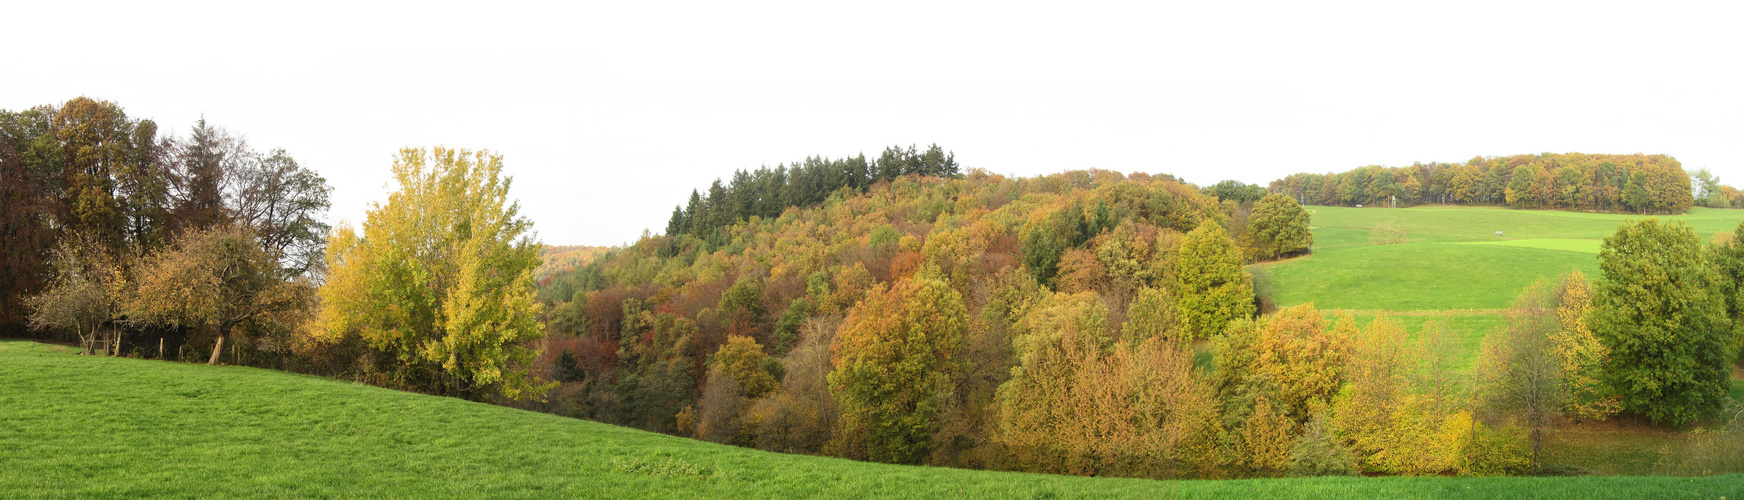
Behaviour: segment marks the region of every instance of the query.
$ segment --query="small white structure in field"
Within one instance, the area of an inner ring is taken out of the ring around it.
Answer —
[[[1496,231],[1495,234],[1496,237],[1502,237],[1504,233],[1502,232],[1504,231]]]
[[[1356,208],[1360,208],[1364,207],[1360,204],[1355,205]]]

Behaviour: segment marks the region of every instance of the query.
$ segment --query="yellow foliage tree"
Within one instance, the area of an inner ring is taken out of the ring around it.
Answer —
[[[1380,468],[1376,463],[1386,460],[1386,454],[1394,448],[1392,429],[1396,414],[1405,401],[1408,381],[1406,369],[1414,364],[1404,341],[1402,330],[1390,320],[1381,316],[1356,336],[1345,369],[1346,384],[1336,400],[1330,423],[1339,434],[1352,443],[1351,448],[1361,463],[1372,468]]]
[[[1297,424],[1272,405],[1269,398],[1261,397],[1256,399],[1252,416],[1236,433],[1234,463],[1250,470],[1264,474],[1271,474],[1283,471],[1289,464],[1292,458],[1292,448],[1295,438]]]
[[[1327,331],[1324,318],[1310,303],[1283,309],[1266,320],[1257,333],[1253,349],[1257,353],[1254,363],[1254,373],[1276,383],[1282,413],[1299,422],[1305,421],[1315,406],[1325,406],[1339,389],[1344,380],[1344,369],[1355,332],[1354,319],[1347,314],[1340,319],[1333,331]]]
[[[999,422],[994,440],[1005,448],[1004,466],[1011,469],[1058,473],[1155,477],[1171,477],[1202,470],[1211,464],[1218,418],[1215,392],[1203,376],[1194,371],[1191,353],[1162,337],[1151,337],[1140,343],[1115,345],[1108,333],[1106,311],[1094,293],[1055,294],[1036,307],[1021,323],[1016,344],[1020,363],[1011,379],[999,388]]]
[[[1553,350],[1561,360],[1565,387],[1568,394],[1563,410],[1564,414],[1574,418],[1602,421],[1621,410],[1620,398],[1604,384],[1602,369],[1610,351],[1587,325],[1587,317],[1592,309],[1593,285],[1582,272],[1575,271],[1561,279],[1557,291],[1559,329],[1552,335]]]
[[[533,273],[539,264],[539,247],[529,236],[531,221],[519,215],[519,205],[506,197],[512,180],[502,175],[502,156],[488,152],[437,148],[402,150],[392,168],[398,187],[385,204],[373,204],[360,234],[344,225],[328,239],[328,282],[321,290],[322,308],[313,334],[331,341],[357,334],[371,347],[400,362],[395,377],[404,385],[451,395],[481,398],[494,388],[510,399],[535,398],[545,390],[528,368],[537,353],[526,344],[544,335],[537,319]]]
[[[841,404],[843,433],[860,436],[838,436],[843,439],[864,440],[866,456],[878,462],[915,463],[927,455],[942,402],[951,389],[950,384],[960,366],[959,354],[967,326],[967,312],[960,295],[932,272],[924,272],[886,287],[876,284],[850,312],[838,332],[832,348],[833,371],[828,377],[831,392]]]
[[[748,399],[757,399],[777,388],[777,382],[773,374],[769,372],[765,365],[769,359],[761,347],[754,339],[744,336],[730,336],[726,344],[722,345],[712,359],[712,364],[737,380],[740,385],[744,397]]]

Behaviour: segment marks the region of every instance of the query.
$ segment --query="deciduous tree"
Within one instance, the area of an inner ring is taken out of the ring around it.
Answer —
[[[124,269],[102,245],[70,236],[59,245],[53,255],[54,276],[44,291],[26,298],[24,302],[30,311],[29,324],[34,329],[71,329],[88,352],[92,352],[101,328],[121,318],[126,295],[131,285]],[[103,332],[110,338],[108,351],[113,351],[120,325]]]
[[[1525,290],[1506,313],[1506,326],[1486,339],[1475,370],[1479,408],[1494,418],[1512,420],[1529,429],[1533,468],[1539,467],[1543,431],[1562,412],[1568,397],[1561,358],[1557,355],[1554,337],[1559,328],[1555,292],[1548,282],[1542,281]]]
[[[1340,318],[1336,326],[1329,331],[1321,314],[1310,303],[1286,308],[1267,318],[1259,328],[1252,348],[1256,354],[1253,363],[1255,374],[1277,384],[1279,412],[1299,422],[1306,420],[1314,408],[1326,406],[1345,381],[1345,367],[1356,331],[1353,319],[1347,315]]]
[[[1679,425],[1701,418],[1719,406],[1728,389],[1727,363],[1736,357],[1720,285],[1722,276],[1716,271],[1701,240],[1681,221],[1667,223],[1656,219],[1628,220],[1604,241],[1599,258],[1604,278],[1595,289],[1593,310],[1587,323],[1610,353],[1604,365],[1610,386],[1619,393],[1623,410],[1643,415],[1654,421]]]
[[[320,289],[323,307],[316,330],[322,338],[337,339],[349,334],[360,335],[368,345],[403,363],[402,379],[440,393],[482,398],[494,387],[511,400],[536,397],[542,390],[527,367],[536,354],[525,343],[544,335],[537,318],[532,272],[538,265],[538,247],[528,235],[532,222],[519,215],[519,204],[508,199],[510,179],[502,175],[502,156],[485,151],[404,148],[392,168],[399,189],[370,210],[361,234],[342,226],[328,242],[328,283]]]
[[[877,284],[849,313],[837,335],[831,352],[835,370],[828,376],[831,390],[841,404],[845,432],[863,433],[868,458],[878,462],[916,463],[926,456],[940,406],[960,365],[958,357],[967,325],[966,310],[961,297],[941,278],[925,272],[887,287]]]
[[[1248,224],[1248,247],[1254,260],[1265,260],[1308,252],[1313,243],[1313,235],[1309,230],[1310,214],[1291,197],[1280,194],[1270,194],[1255,203]]]
[[[1183,329],[1190,338],[1204,338],[1221,333],[1225,325],[1234,320],[1252,316],[1255,310],[1252,278],[1241,266],[1241,260],[1233,244],[1220,225],[1213,221],[1206,221],[1184,238],[1175,263],[1177,276],[1177,295]]]
[[[138,271],[137,288],[126,306],[132,321],[147,324],[162,324],[212,328],[218,335],[208,364],[217,364],[226,342],[241,327],[259,330],[275,327],[274,323],[289,323],[285,315],[306,309],[313,290],[308,283],[287,279],[278,266],[277,257],[264,251],[249,228],[233,225],[221,225],[206,229],[190,230],[183,233],[168,247],[154,251],[145,259]]]

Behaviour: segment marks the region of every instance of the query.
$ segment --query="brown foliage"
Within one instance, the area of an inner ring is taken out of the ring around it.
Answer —
[[[829,347],[841,322],[841,317],[821,317],[808,320],[801,329],[801,341],[783,361],[786,373],[778,389],[770,396],[756,401],[751,409],[754,421],[758,422],[757,447],[766,450],[791,453],[820,453],[831,439],[838,413],[837,403],[829,391],[827,376],[831,369]]]
[[[286,281],[275,257],[262,249],[251,230],[240,226],[221,226],[210,229],[185,232],[169,247],[152,252],[140,266],[137,287],[127,306],[133,321],[150,324],[183,325],[214,328],[218,332],[219,348],[234,332],[254,336],[273,330],[287,330],[300,321],[296,315],[306,312],[313,298],[314,286],[302,281]],[[218,361],[222,351],[215,348],[210,364]]]
[[[1104,291],[1108,283],[1106,269],[1091,251],[1080,248],[1073,248],[1065,251],[1060,257],[1059,270],[1056,280],[1056,290],[1061,293],[1098,292]]]
[[[1105,320],[1106,312],[1093,294],[1057,295],[1025,317],[1017,344],[1020,363],[1013,378],[999,389],[999,426],[994,439],[1005,449],[1003,467],[1037,472],[1158,477],[1176,476],[1208,466],[1217,416],[1215,392],[1193,369],[1190,354],[1155,337],[1138,346],[1113,346]]]

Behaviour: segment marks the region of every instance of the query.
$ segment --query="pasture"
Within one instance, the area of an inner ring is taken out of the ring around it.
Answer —
[[[1436,321],[1456,336],[1461,368],[1470,369],[1486,336],[1504,324],[1502,312],[1523,289],[1540,279],[1551,279],[1575,269],[1593,279],[1600,278],[1597,257],[1603,241],[1622,221],[1640,216],[1496,208],[1434,206],[1399,209],[1314,206],[1311,225],[1316,238],[1313,255],[1249,266],[1259,288],[1281,306],[1311,303],[1331,317],[1343,310],[1353,312],[1362,325],[1382,314],[1401,324],[1408,335],[1418,339],[1425,325]],[[1599,474],[1652,474],[1662,458],[1679,450],[1681,433],[1627,421],[1567,425],[1547,437],[1548,462],[1574,466]],[[1696,208],[1684,215],[1663,217],[1687,222],[1704,240],[1718,233],[1731,233],[1744,218],[1744,211]],[[1733,380],[1732,398],[1744,400],[1744,381]],[[1387,238],[1386,231],[1404,236]]]
[[[1320,309],[1343,309],[1405,311],[1506,308],[1518,293],[1535,281],[1577,270],[1598,278],[1597,254],[1603,239],[1625,220],[1641,216],[1569,212],[1513,210],[1493,207],[1422,207],[1399,209],[1332,207],[1313,207],[1311,225],[1315,238],[1313,255],[1248,267],[1260,285],[1281,307],[1312,302]],[[1744,219],[1744,211],[1696,208],[1685,215],[1660,217],[1686,221],[1703,238],[1730,232]],[[1375,244],[1375,232],[1384,226],[1402,229],[1405,243]]]
[[[1151,498],[1444,498],[1448,496],[1606,498],[1718,498],[1736,493],[1744,477],[1384,478],[1329,478],[1219,481],[1170,481],[1076,477],[888,465],[742,449],[539,413],[260,369],[74,355],[62,346],[0,340],[0,493],[12,498],[169,497],[574,498],[968,497],[987,498],[1142,497]]]

